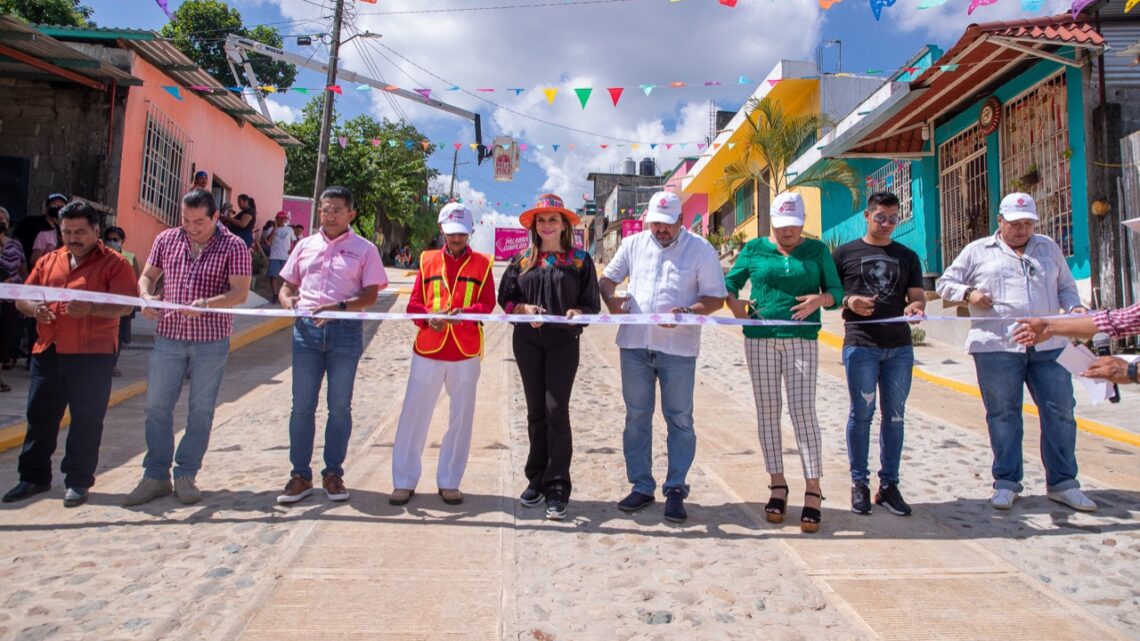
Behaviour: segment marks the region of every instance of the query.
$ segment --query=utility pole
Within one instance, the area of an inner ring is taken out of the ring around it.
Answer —
[[[337,80],[338,55],[345,0],[337,0],[332,28],[330,52],[323,109],[313,197],[314,207],[311,229],[318,229],[318,216],[319,198],[326,185],[330,140],[334,109],[334,93],[331,87],[335,85]]]
[[[454,190],[456,177],[456,173],[458,164],[458,155],[459,151],[457,148],[454,153],[453,160],[453,166],[451,174],[451,178],[449,192],[449,201],[454,199]]]

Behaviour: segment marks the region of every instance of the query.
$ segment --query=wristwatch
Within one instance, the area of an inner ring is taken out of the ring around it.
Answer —
[[[339,301],[337,304],[337,309],[340,311],[346,311],[347,309],[347,302],[345,301]]]
[[[685,306],[680,308],[679,313],[686,314],[692,314],[693,312],[692,308],[688,306]]]
[[[1128,364],[1127,369],[1127,377],[1134,383],[1140,383],[1140,372],[1138,372],[1138,361],[1133,361]]]
[[[969,287],[964,291],[963,301],[969,303],[970,298],[971,294],[977,289],[974,287]]]

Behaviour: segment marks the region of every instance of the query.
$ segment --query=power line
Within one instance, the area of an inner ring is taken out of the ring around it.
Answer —
[[[382,82],[387,82],[376,63],[361,42],[365,38],[360,38],[354,43],[361,56],[366,68],[372,73]],[[394,113],[404,122],[411,124],[410,120],[397,101],[389,92],[383,92],[386,100],[391,107]],[[359,35],[359,30],[351,23],[346,24],[351,32],[355,35]]]

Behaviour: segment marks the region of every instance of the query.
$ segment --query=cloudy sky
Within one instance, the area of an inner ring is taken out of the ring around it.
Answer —
[[[896,69],[925,44],[950,47],[968,24],[1063,12],[1066,0],[1045,0],[1040,10],[1024,11],[1019,0],[1000,0],[966,15],[970,0],[948,0],[940,6],[918,10],[925,0],[897,0],[876,22],[867,1],[843,0],[824,12],[816,0],[740,0],[734,9],[710,0],[380,0],[373,4],[348,0],[349,34],[368,31],[383,35],[378,39],[356,39],[341,48],[342,67],[403,87],[431,89],[433,97],[482,114],[484,142],[505,134],[527,144],[520,171],[510,183],[494,182],[488,161],[479,167],[466,145],[459,155],[457,191],[483,215],[511,218],[540,193],[552,190],[574,208],[592,188],[585,178],[590,171],[617,171],[623,158],[652,156],[663,171],[673,168],[681,156],[699,153],[694,144],[707,136],[711,105],[734,112],[755,88],[755,83],[738,84],[739,77],[762,80],[780,59],[815,60],[821,42],[837,40],[842,44],[822,49],[825,70],[855,72]],[[407,118],[432,140],[446,144],[431,160],[449,183],[455,142],[470,143],[475,137],[470,121],[378,92],[345,91],[337,106],[343,116],[369,113],[377,117]],[[285,36],[322,33],[330,29],[333,0],[231,0],[249,24],[272,24]],[[154,0],[85,0],[99,25],[159,29],[166,19]],[[276,119],[295,120],[307,97],[293,92],[276,96],[271,104]],[[326,59],[325,46],[300,47],[288,36],[285,48],[307,57]],[[295,86],[323,87],[324,75],[303,70]],[[594,88],[583,110],[573,89]],[[611,87],[625,88],[615,108],[606,89]],[[558,88],[554,103],[549,105],[543,89]],[[641,85],[657,85],[647,97]],[[172,10],[182,1],[168,0]]]

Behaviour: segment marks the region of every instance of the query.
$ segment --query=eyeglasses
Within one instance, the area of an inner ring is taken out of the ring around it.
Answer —
[[[882,225],[886,224],[893,225],[897,225],[899,221],[899,216],[887,216],[880,214],[874,214],[871,219],[876,223]]]

